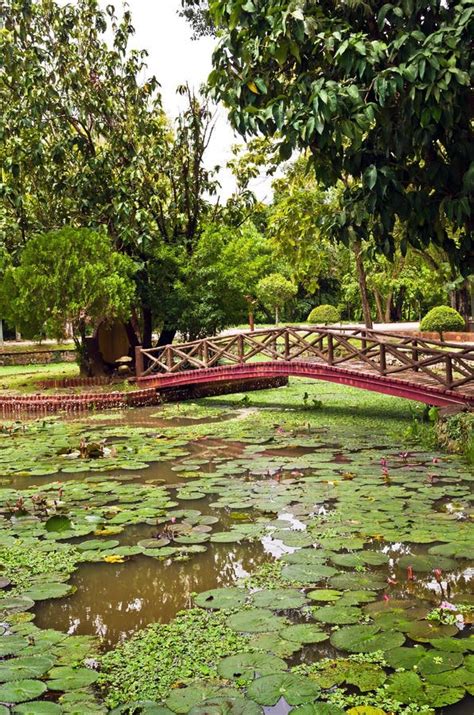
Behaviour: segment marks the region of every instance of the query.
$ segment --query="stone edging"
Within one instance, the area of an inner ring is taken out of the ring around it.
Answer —
[[[10,416],[24,412],[40,413],[65,411],[69,412],[84,411],[92,409],[104,410],[125,407],[137,407],[158,404],[162,401],[155,387],[125,392],[95,393],[54,395],[0,395],[0,413],[4,416]]]

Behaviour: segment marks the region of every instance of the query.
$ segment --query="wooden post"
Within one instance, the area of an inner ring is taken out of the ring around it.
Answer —
[[[447,355],[445,359],[446,361],[446,375],[447,385],[445,385],[449,388],[452,388],[453,380],[452,359],[450,355]]]
[[[139,377],[144,373],[144,362],[142,350],[142,345],[135,346],[135,368],[136,376]]]
[[[415,338],[412,342],[413,346],[412,355],[412,360],[416,363],[418,362],[419,358],[419,353],[417,349],[418,344],[416,339]],[[417,365],[412,368],[416,371],[419,371],[419,367]]]
[[[384,343],[380,343],[380,369],[382,374],[385,375],[387,366],[386,363],[386,347]]]
[[[166,355],[166,363],[169,371],[171,371],[173,366],[173,359],[172,352],[170,346],[165,347]]]
[[[205,367],[207,368],[208,366],[209,355],[208,352],[208,345],[207,340],[204,340],[202,346],[202,359]]]
[[[238,354],[239,364],[243,364],[244,360],[244,336],[241,334],[239,334],[238,339]]]
[[[284,360],[287,361],[290,359],[290,345],[289,334],[288,330],[286,330],[284,336],[285,345],[284,350]]]
[[[327,338],[328,361],[328,365],[333,365],[334,358],[334,354],[333,337],[331,333],[328,333]]]

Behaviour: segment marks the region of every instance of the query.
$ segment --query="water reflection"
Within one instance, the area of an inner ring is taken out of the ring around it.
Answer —
[[[75,593],[67,598],[40,602],[36,610],[36,624],[43,628],[54,627],[72,634],[96,634],[102,639],[107,649],[152,622],[168,622],[181,610],[192,606],[192,593],[230,584],[247,575],[265,561],[272,559],[260,543],[243,545],[211,544],[205,553],[194,555],[187,562],[160,561],[144,556],[137,556],[127,562],[119,564],[91,563],[82,565],[70,581],[77,589]]]

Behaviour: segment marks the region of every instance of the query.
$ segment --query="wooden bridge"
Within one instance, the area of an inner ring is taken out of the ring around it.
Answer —
[[[405,398],[437,406],[461,406],[474,407],[474,345],[451,343],[365,329],[321,327],[283,327],[238,333],[149,349],[136,348],[137,383],[143,387],[166,388],[280,376],[299,376],[342,384]]]

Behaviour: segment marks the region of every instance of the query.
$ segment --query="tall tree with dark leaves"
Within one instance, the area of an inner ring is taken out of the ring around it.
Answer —
[[[1,228],[3,241],[13,259],[33,234],[67,225],[90,227],[105,226],[117,249],[130,256],[137,264],[136,281],[139,300],[135,318],[128,325],[130,340],[150,345],[152,329],[162,326],[165,341],[173,337],[173,292],[177,274],[198,239],[204,214],[212,209],[204,198],[215,190],[214,176],[204,167],[203,156],[213,128],[210,109],[186,87],[180,89],[188,98],[188,107],[172,126],[162,111],[158,80],[152,76],[146,79],[146,52],[130,49],[130,39],[134,32],[131,15],[127,8],[119,18],[110,4],[104,13],[96,0],[83,0],[66,4],[50,0],[6,0],[3,5],[4,27],[0,39],[4,68],[0,86],[2,105],[1,132],[4,145]]]
[[[368,0],[342,3],[303,0],[209,0],[210,13],[219,33],[210,83],[216,97],[228,105],[231,124],[243,135],[281,136],[280,155],[285,161],[295,149],[309,149],[318,181],[331,185],[344,180],[343,210],[337,227],[339,237],[357,244],[366,238],[369,226],[379,249],[389,257],[395,250],[394,229],[397,219],[407,227],[402,251],[406,251],[408,242],[419,249],[433,243],[445,250],[466,275],[474,269],[474,225],[471,202],[474,185],[474,149],[471,125],[474,103],[470,46],[474,30],[474,8],[472,0],[403,0],[399,3],[381,3]]]

